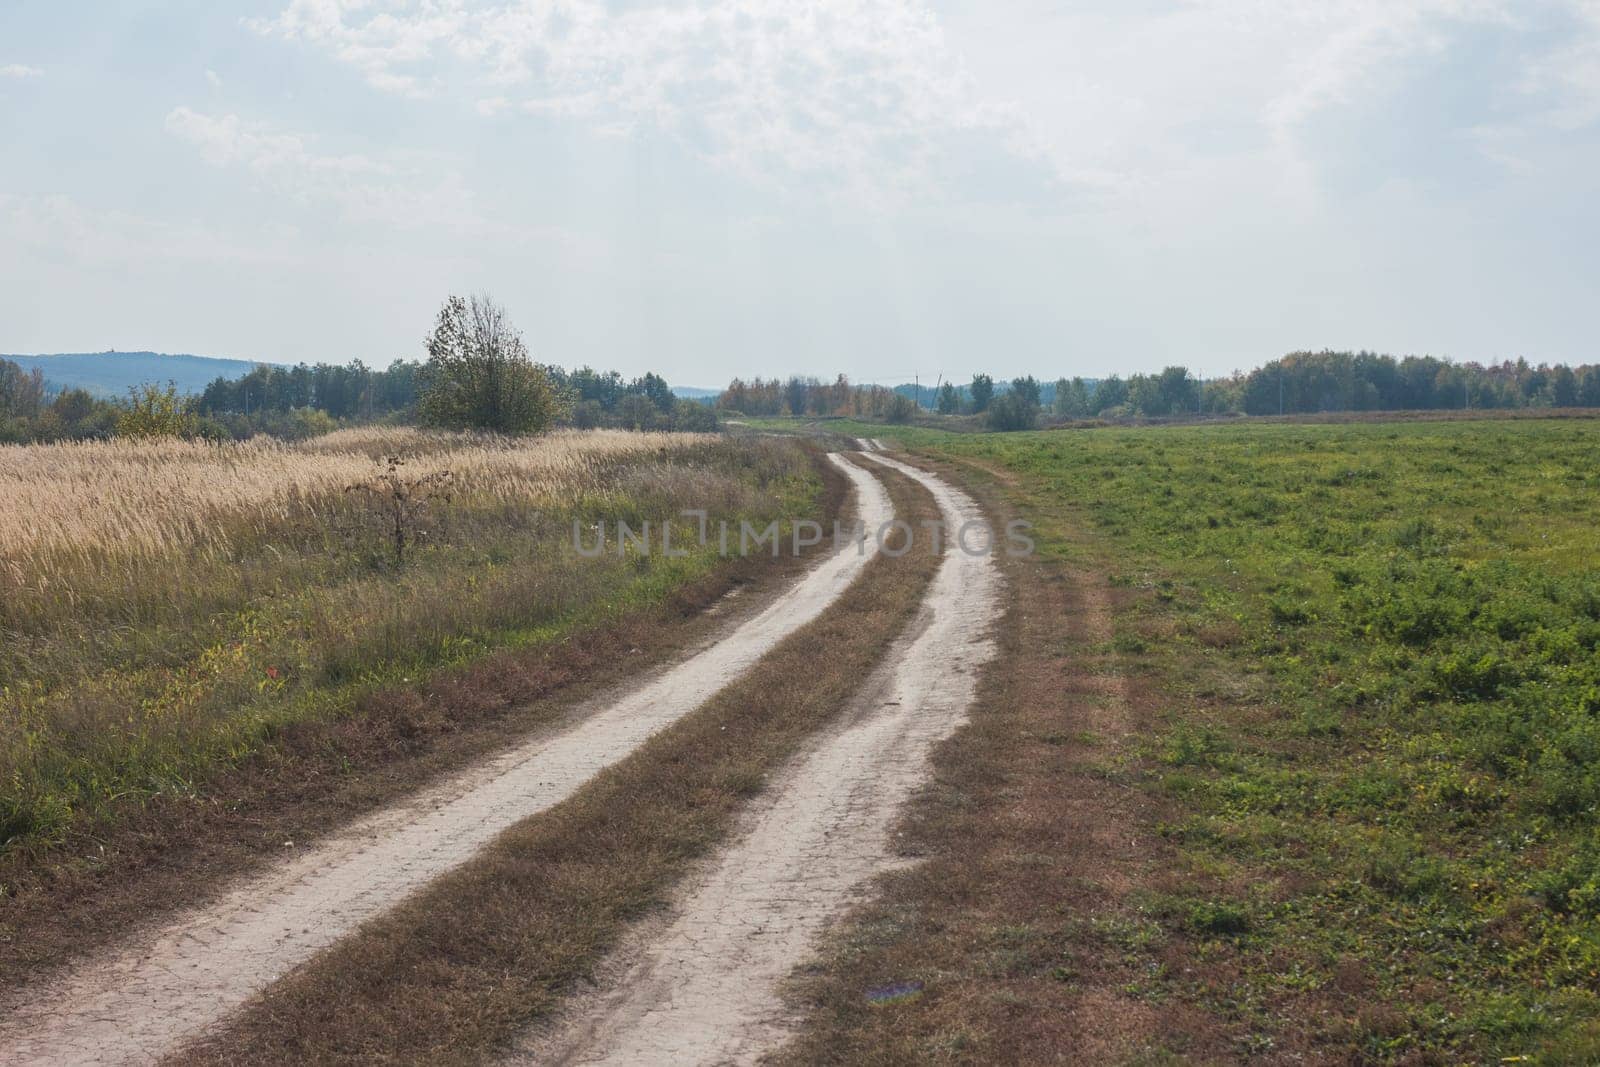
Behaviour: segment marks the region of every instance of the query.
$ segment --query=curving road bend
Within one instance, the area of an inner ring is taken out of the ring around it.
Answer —
[[[0,1064],[116,1064],[155,1062],[222,1019],[270,983],[433,879],[466,861],[509,826],[562,802],[602,769],[624,758],[656,733],[697,708],[789,635],[821,614],[860,573],[877,551],[876,538],[861,546],[847,545],[819,563],[759,614],[741,623],[714,644],[628,691],[595,702],[573,726],[537,737],[484,765],[364,820],[272,871],[237,886],[216,902],[69,969],[62,977],[0,1003]],[[861,468],[832,456],[851,481],[861,521],[872,531],[894,516],[881,482]]]

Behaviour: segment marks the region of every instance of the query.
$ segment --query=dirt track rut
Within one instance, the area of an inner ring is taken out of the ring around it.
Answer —
[[[871,539],[863,552],[849,546],[825,559],[765,609],[705,649],[630,691],[600,703],[561,732],[540,736],[476,769],[357,824],[266,874],[236,887],[219,901],[69,970],[62,978],[0,1004],[0,1063],[135,1063],[156,1061],[222,1018],[279,977],[429,881],[464,862],[510,825],[563,801],[603,767],[622,759],[653,735],[703,703],[787,636],[819,615],[858,575],[877,548]],[[893,516],[882,484],[865,470],[833,457],[854,485],[860,517],[870,531]]]
[[[744,820],[741,836],[692,880],[664,929],[645,940],[611,983],[580,1003],[554,1035],[531,1036],[511,1062],[582,1064],[712,1064],[752,1062],[783,1042],[788,1023],[780,997],[780,984],[814,947],[818,935],[873,875],[893,865],[890,829],[900,806],[926,775],[931,748],[960,725],[974,697],[978,668],[995,654],[990,628],[999,611],[1001,578],[994,561],[949,547],[918,617],[833,729],[791,764]],[[871,450],[866,458],[908,474],[934,493],[949,532],[983,515],[973,500],[936,477]]]

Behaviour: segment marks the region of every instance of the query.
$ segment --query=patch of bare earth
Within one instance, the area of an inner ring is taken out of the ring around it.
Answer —
[[[1173,856],[1156,827],[1173,815],[1137,783],[1136,750],[1161,708],[1152,681],[1128,669],[1109,641],[1123,592],[1110,587],[1086,539],[1069,553],[1003,560],[1008,606],[997,628],[998,655],[983,670],[969,722],[934,751],[932,781],[908,808],[895,839],[902,855],[922,861],[878,879],[873,895],[830,933],[824,954],[790,985],[791,1006],[805,1018],[801,1032],[775,1059],[781,1063],[1066,1063],[1158,1061],[1175,1054],[1195,1063],[1233,1059],[1226,1029],[1195,1006],[1154,1003],[1138,994],[1151,959],[1144,942],[1154,927],[1139,909],[1140,891],[1166,883]],[[998,524],[1014,517],[1009,479],[921,460],[970,488]]]

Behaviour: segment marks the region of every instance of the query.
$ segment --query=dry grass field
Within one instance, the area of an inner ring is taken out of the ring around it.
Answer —
[[[198,776],[247,755],[286,723],[339,714],[359,693],[505,648],[537,643],[659,598],[712,565],[681,519],[675,542],[692,550],[682,559],[633,551],[584,560],[570,546],[574,522],[663,520],[687,508],[705,508],[713,519],[768,518],[811,503],[818,486],[811,466],[797,450],[772,442],[741,443],[688,434],[570,432],[524,441],[379,428],[343,431],[298,444],[156,441],[0,447],[0,848],[50,841],[80,815],[118,799],[187,791]],[[405,552],[395,551],[397,515]]]

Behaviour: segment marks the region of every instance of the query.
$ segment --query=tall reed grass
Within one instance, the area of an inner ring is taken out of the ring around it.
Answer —
[[[175,789],[249,751],[276,725],[310,715],[335,715],[361,690],[468,659],[505,644],[552,638],[564,629],[660,595],[712,565],[708,551],[682,559],[648,556],[582,558],[568,547],[573,520],[670,518],[686,508],[704,508],[715,518],[769,518],[806,503],[814,479],[799,452],[772,442],[734,443],[704,435],[569,431],[529,441],[382,428],[343,431],[301,443],[114,442],[0,447],[0,844],[49,837],[110,797]],[[452,497],[433,506],[403,567],[387,555],[381,502],[349,488],[372,482],[387,455],[405,456],[405,478],[451,471]]]
[[[317,518],[337,504],[346,487],[372,475],[374,457],[396,454],[411,456],[409,469],[420,475],[449,469],[468,494],[519,506],[538,506],[594,491],[600,478],[619,461],[685,447],[698,440],[694,435],[608,431],[558,433],[529,443],[428,433],[408,428],[344,430],[296,445],[267,440],[219,444],[170,440],[93,442],[0,447],[0,551],[14,577],[41,583],[80,559],[123,559],[185,551],[231,552],[236,539],[270,537],[306,517]]]

